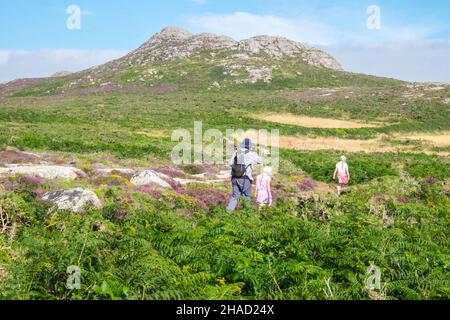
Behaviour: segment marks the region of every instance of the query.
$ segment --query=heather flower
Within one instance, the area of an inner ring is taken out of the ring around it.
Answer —
[[[135,186],[131,187],[132,190],[136,192],[147,194],[156,199],[160,199],[162,197],[162,193],[160,191],[149,185],[146,185],[142,186]]]
[[[300,190],[303,191],[312,191],[314,188],[314,180],[310,178],[308,178],[303,181],[298,183],[297,185]]]
[[[45,180],[43,178],[35,176],[24,176],[19,179],[19,183],[27,184],[31,184],[40,185],[44,184]]]
[[[179,186],[177,182],[173,179],[175,178],[179,178],[184,176],[185,175],[181,172],[175,169],[167,167],[160,167],[162,168],[150,169],[148,170],[154,171],[161,174],[165,176],[166,177],[161,177],[162,179],[170,185],[172,189],[176,190]]]
[[[33,189],[32,192],[34,195],[35,196],[38,198],[42,198],[47,191],[39,188],[37,189]]]
[[[388,196],[384,195],[386,194],[381,193],[377,194],[374,198],[375,202],[384,202],[388,200]]]
[[[165,175],[173,179],[174,178],[180,178],[184,176],[185,175],[181,172],[173,168],[167,167],[162,167],[158,168],[150,169],[152,170]]]
[[[229,200],[228,197],[227,193],[223,190],[213,189],[211,189],[207,191],[209,192],[202,192],[200,196],[197,199],[197,203],[198,201],[199,205],[209,209],[210,208],[218,206],[225,206]]]
[[[406,197],[397,197],[397,202],[402,203],[409,203],[409,199]]]
[[[224,206],[228,203],[229,197],[228,193],[224,190],[211,188],[207,190],[197,190],[199,189],[188,190],[181,188],[179,188],[175,191],[180,195],[188,196],[195,199],[198,206],[205,210],[218,206]]]
[[[429,185],[434,185],[439,181],[435,178],[433,177],[431,178],[426,180],[426,183]]]

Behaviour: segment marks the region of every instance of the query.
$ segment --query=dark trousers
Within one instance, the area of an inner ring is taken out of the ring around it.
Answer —
[[[232,178],[232,197],[227,208],[227,211],[231,212],[235,211],[241,197],[246,203],[246,205],[250,205],[252,194],[252,181],[247,178]]]

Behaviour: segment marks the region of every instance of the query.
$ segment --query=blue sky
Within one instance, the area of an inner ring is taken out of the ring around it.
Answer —
[[[323,48],[337,57],[347,70],[399,78],[414,81],[450,82],[450,1],[400,0],[308,0],[181,0],[159,1],[137,0],[120,1],[94,0],[39,0],[1,0],[0,5],[0,82],[20,77],[45,76],[62,69],[76,71],[116,58],[137,47],[166,25],[175,25],[193,32],[211,32],[228,35],[240,39],[260,34],[280,35]],[[80,30],[70,30],[65,26],[69,15],[65,12],[69,5],[78,5],[82,12]],[[368,30],[366,23],[369,15],[366,11],[370,5],[377,5],[381,11],[381,30]]]

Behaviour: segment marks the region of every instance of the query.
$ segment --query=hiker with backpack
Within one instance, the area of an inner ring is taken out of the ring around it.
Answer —
[[[338,179],[338,184],[337,188],[338,192],[338,195],[341,195],[342,191],[342,188],[346,187],[349,184],[350,178],[349,168],[347,163],[347,159],[345,156],[341,156],[341,161],[336,164],[336,168],[334,172],[333,179],[333,180]]]
[[[252,175],[254,166],[262,164],[262,160],[254,150],[253,152],[253,145],[250,139],[245,139],[238,150],[234,153],[230,161],[230,165],[232,169],[232,196],[226,211],[231,212],[235,211],[241,197],[243,198],[247,205],[250,205],[252,194],[252,185],[254,179]]]

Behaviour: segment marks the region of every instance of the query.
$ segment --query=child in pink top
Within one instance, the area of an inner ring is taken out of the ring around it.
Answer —
[[[266,206],[271,206],[273,201],[272,198],[271,184],[272,170],[270,167],[265,167],[261,175],[257,176],[256,181],[256,193],[257,203],[260,208]]]
[[[344,156],[341,157],[341,162],[336,163],[336,168],[334,173],[333,178],[334,179],[338,178],[338,185],[337,187],[338,191],[339,196],[342,192],[342,188],[346,187],[349,184],[350,178],[349,168],[347,162],[347,158]]]

